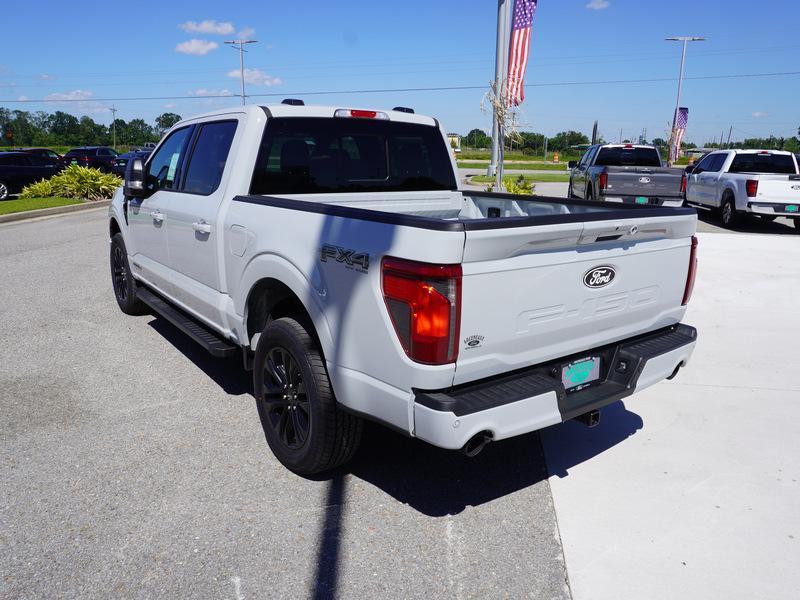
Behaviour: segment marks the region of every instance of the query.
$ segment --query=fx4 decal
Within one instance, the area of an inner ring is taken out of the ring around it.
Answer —
[[[344,264],[346,268],[360,272],[365,273],[369,270],[370,257],[368,253],[345,248],[329,244],[322,244],[320,252],[320,259],[322,262],[335,261]]]

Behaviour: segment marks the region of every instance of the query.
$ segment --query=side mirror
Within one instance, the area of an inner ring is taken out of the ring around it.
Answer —
[[[123,189],[124,196],[144,198],[146,195],[146,191],[144,183],[144,161],[140,158],[134,158],[129,160],[126,166]]]
[[[695,169],[695,165],[690,165],[692,164],[685,166],[685,172],[687,175],[692,173]]]
[[[578,164],[577,161],[573,160],[569,161],[568,162],[568,168],[571,169],[575,168],[577,165]]]

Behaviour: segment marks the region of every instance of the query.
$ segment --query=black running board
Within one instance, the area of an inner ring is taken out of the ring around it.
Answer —
[[[226,341],[181,310],[146,288],[140,287],[137,291],[137,297],[159,316],[167,320],[201,346],[213,356],[221,358],[230,357],[236,353],[237,347]]]

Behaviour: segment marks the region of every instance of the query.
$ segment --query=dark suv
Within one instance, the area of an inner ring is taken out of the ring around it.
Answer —
[[[29,154],[24,152],[1,152],[0,157],[0,200],[6,199],[9,195],[19,193],[24,186],[40,180],[49,178],[60,170],[60,166],[47,158]]]
[[[50,160],[51,162],[60,163],[62,157],[51,149],[47,148],[29,147],[31,148],[17,148],[13,151],[19,152],[23,152]]]
[[[65,167],[73,164],[77,164],[81,166],[96,168],[106,172],[111,172],[114,161],[119,153],[115,150],[109,147],[97,146],[87,146],[72,149],[62,157],[62,163]]]

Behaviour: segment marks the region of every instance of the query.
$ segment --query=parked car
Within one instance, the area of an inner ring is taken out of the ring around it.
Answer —
[[[151,150],[137,150],[117,155],[114,160],[111,167],[111,172],[120,176],[120,177],[124,176],[127,164],[130,159],[137,158],[146,159],[151,154]]]
[[[363,415],[440,447],[476,455],[488,441],[516,436],[576,417],[591,425],[599,419],[598,409],[675,374],[689,359],[695,345],[696,329],[680,323],[692,292],[696,263],[696,210],[631,204],[599,205],[554,198],[461,191],[444,130],[435,119],[402,111],[280,105],[238,107],[178,122],[146,161],[132,159],[123,186],[115,192],[109,212],[111,281],[120,310],[131,315],[148,309],[168,320],[216,357],[240,354],[252,372],[259,414],[268,444],[284,466],[303,475],[330,469],[350,459],[359,444]]]
[[[13,151],[22,152],[34,155],[49,159],[54,162],[60,162],[62,156],[52,150],[48,148],[41,148],[32,147],[28,148],[17,148]]]
[[[6,199],[9,195],[18,193],[28,184],[50,177],[59,171],[61,167],[50,159],[22,152],[2,152],[0,156],[0,200]]]
[[[601,201],[678,207],[683,205],[683,169],[664,167],[658,149],[652,146],[628,144],[597,144],[589,147],[579,161],[569,161],[570,179],[568,191],[569,197]]]
[[[67,166],[73,164],[77,164],[81,166],[96,168],[111,173],[113,162],[119,153],[112,148],[103,146],[87,146],[72,149],[65,154],[62,158],[62,165]]]
[[[686,187],[686,199],[688,203],[717,210],[722,224],[732,227],[743,215],[754,215],[766,220],[773,220],[779,216],[790,217],[800,232],[800,163],[795,155],[789,152],[772,150],[723,150],[710,153],[689,170]]]

